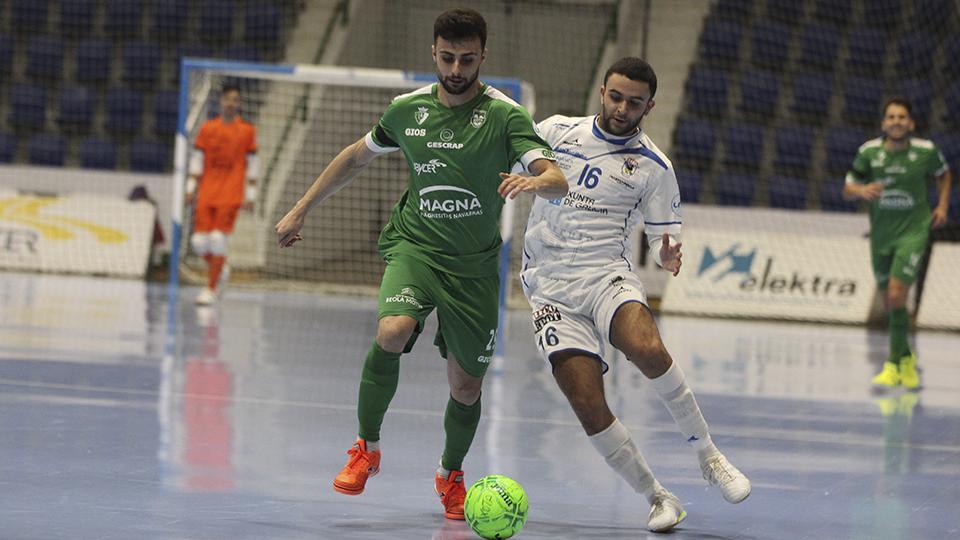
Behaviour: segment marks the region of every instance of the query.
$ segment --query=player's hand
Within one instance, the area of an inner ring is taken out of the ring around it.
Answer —
[[[298,241],[303,240],[300,231],[304,223],[304,218],[302,214],[294,209],[288,212],[275,226],[275,230],[278,236],[278,243],[281,248],[289,247]]]
[[[526,192],[535,193],[539,187],[539,181],[538,177],[520,175],[501,172],[499,175],[502,180],[497,192],[505,199],[507,198],[514,199],[521,193]]]
[[[873,182],[863,186],[860,193],[861,198],[868,201],[873,201],[879,199],[882,195],[884,188],[883,184],[879,182]]]
[[[948,217],[948,208],[938,205],[932,212],[932,217],[931,226],[934,228],[938,228],[946,225]]]
[[[672,272],[673,276],[677,276],[680,270],[682,263],[682,254],[681,250],[682,242],[672,245],[670,243],[670,234],[664,233],[662,237],[662,242],[660,252],[661,266],[665,269]]]

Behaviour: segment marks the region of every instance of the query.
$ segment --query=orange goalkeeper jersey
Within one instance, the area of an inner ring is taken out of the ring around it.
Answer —
[[[231,122],[224,122],[219,116],[204,123],[195,142],[195,147],[204,153],[203,172],[199,183],[198,204],[209,206],[225,206],[242,205],[244,198],[244,183],[247,167],[247,154],[257,152],[255,127],[238,116]]]

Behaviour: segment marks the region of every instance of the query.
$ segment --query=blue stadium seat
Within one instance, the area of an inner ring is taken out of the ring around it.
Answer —
[[[675,134],[675,152],[685,168],[690,167],[698,169],[709,169],[715,149],[717,136],[715,128],[708,122],[696,119],[687,119],[679,122]]]
[[[943,70],[945,74],[955,78],[960,77],[960,62],[951,59],[960,58],[960,33],[953,33],[946,37],[943,45],[945,62],[943,66]]]
[[[795,25],[803,19],[804,7],[805,3],[794,0],[767,0],[766,5],[766,14],[768,18],[785,23],[789,25]]]
[[[725,73],[715,69],[699,67],[695,67],[691,69],[690,75],[686,83],[687,92],[689,96],[689,111],[709,116],[721,116],[726,112],[727,104],[727,95],[728,81]]]
[[[0,132],[0,162],[5,163],[11,163],[14,159],[16,152],[18,142],[18,138],[14,134],[6,132]]]
[[[10,29],[15,32],[32,34],[39,33],[46,31],[47,22],[50,2],[33,0],[13,0],[10,8],[11,12]]]
[[[751,206],[753,200],[756,184],[756,178],[751,175],[738,173],[724,173],[716,176],[714,180],[714,190],[716,203],[720,205],[737,206]]]
[[[44,86],[26,83],[15,83],[10,90],[10,104],[8,120],[11,126],[20,130],[38,130],[43,128],[46,120],[47,91]]]
[[[764,135],[764,130],[762,126],[749,124],[734,124],[726,127],[724,134],[724,163],[733,167],[754,170],[759,169],[763,157]]]
[[[94,38],[81,41],[77,46],[76,69],[75,78],[77,82],[88,85],[97,85],[106,83],[110,77],[110,70],[112,63],[112,45],[104,40]]]
[[[923,79],[896,79],[894,85],[894,90],[897,95],[907,98],[911,103],[912,115],[918,127],[921,131],[925,131],[929,125],[934,96],[934,89],[929,80]]]
[[[936,42],[930,34],[918,32],[902,35],[898,45],[898,57],[896,65],[898,74],[903,73],[920,76],[928,74],[932,70],[936,52]]]
[[[126,135],[138,132],[141,128],[143,109],[143,96],[141,92],[133,89],[118,87],[108,89],[106,96],[106,103],[107,117],[105,126],[108,132]]]
[[[833,90],[833,79],[830,75],[810,74],[800,74],[794,80],[794,95],[791,110],[801,118],[819,124],[825,121],[828,117],[831,98]]]
[[[864,23],[869,26],[890,30],[896,27],[901,18],[901,11],[902,7],[905,3],[900,0],[869,0],[864,2],[863,9]]]
[[[13,65],[13,59],[15,47],[13,37],[5,34],[0,34],[0,78],[6,79],[11,76]]]
[[[281,12],[273,2],[261,1],[255,2],[247,2],[244,17],[244,41],[263,47],[273,48],[281,43]]]
[[[740,45],[743,33],[743,24],[737,21],[723,20],[716,17],[708,17],[704,22],[704,26],[701,36],[699,55],[705,62],[722,66],[728,66],[738,62]]]
[[[186,36],[189,8],[187,0],[153,0],[152,19],[154,36],[164,43],[178,42]]]
[[[953,19],[955,11],[954,4],[954,0],[913,0],[914,7],[913,26],[930,33],[936,33],[942,30],[945,24],[949,23]]]
[[[826,138],[826,169],[832,173],[844,174],[849,171],[859,147],[868,139],[869,135],[860,129],[845,127],[829,128]]]
[[[142,35],[143,4],[142,0],[107,0],[104,23],[104,31],[106,35],[115,39],[127,39]]]
[[[776,208],[795,209],[804,209],[806,206],[806,196],[808,188],[806,179],[786,176],[774,176],[770,181],[768,193],[769,201],[769,205]]]
[[[94,95],[84,87],[66,87],[61,90],[59,98],[59,110],[58,123],[64,131],[69,132],[85,133],[90,130],[94,113]]]
[[[953,182],[955,187],[957,182],[956,178],[960,171],[960,133],[954,131],[949,132],[938,132],[931,134],[931,138],[942,152],[950,167],[954,178]]]
[[[682,170],[676,172],[681,199],[682,203],[695,203],[699,202],[703,184],[703,177],[700,172],[688,170]]]
[[[35,165],[58,166],[63,166],[66,158],[66,143],[64,138],[61,134],[39,133],[31,136],[28,142],[28,159],[30,163]]]
[[[169,159],[169,152],[166,146],[156,141],[141,138],[133,141],[130,150],[130,169],[137,172],[164,172],[167,167],[167,163]]]
[[[816,24],[810,24],[804,30],[801,39],[800,55],[798,60],[801,65],[821,71],[832,72],[836,64],[841,39],[841,35],[839,31],[829,26]]]
[[[62,78],[63,74],[64,46],[63,39],[58,36],[46,35],[39,35],[30,39],[27,48],[27,58],[26,75],[32,78],[49,80]]]
[[[222,44],[230,41],[232,34],[233,15],[236,5],[228,0],[205,0],[200,7],[200,15],[199,38],[205,42],[213,44]]]
[[[753,0],[717,0],[713,5],[710,15],[719,18],[741,21],[749,19],[753,10]]]
[[[787,63],[791,32],[789,27],[779,22],[760,20],[753,25],[752,38],[751,60],[753,64],[771,69],[783,70]]]
[[[810,166],[813,144],[815,135],[812,128],[804,126],[783,126],[776,131],[774,165],[776,170],[781,170],[805,174]]]
[[[80,163],[81,167],[95,169],[115,169],[117,162],[117,150],[116,145],[112,140],[98,137],[91,137],[82,140],[79,145]]]
[[[945,92],[944,100],[946,111],[943,117],[944,122],[948,125],[956,127],[960,127],[960,82],[954,82]]]
[[[867,126],[878,125],[881,118],[881,110],[884,91],[884,84],[882,80],[862,77],[848,77],[844,84],[844,107],[843,112],[844,118],[850,122]]]
[[[171,137],[176,133],[178,125],[179,92],[175,91],[158,91],[154,97],[154,133],[160,137]]]
[[[741,96],[740,110],[766,123],[771,122],[776,116],[780,84],[779,79],[774,73],[758,71],[748,71],[742,75],[740,90]]]
[[[73,37],[78,37],[90,34],[94,26],[94,18],[96,11],[96,2],[93,0],[60,0],[60,28],[63,35]]]
[[[813,20],[829,23],[836,26],[842,27],[846,27],[852,19],[852,14],[853,0],[816,0],[814,6],[814,12]]]
[[[126,43],[123,53],[123,80],[132,86],[139,88],[148,88],[156,85],[160,78],[160,69],[162,57],[160,47],[155,43],[140,41]]]
[[[882,71],[886,53],[886,46],[888,39],[883,30],[874,28],[860,27],[852,30],[849,37],[847,65],[847,69],[863,73],[875,74]]]
[[[844,177],[837,178],[832,177],[824,180],[820,185],[819,191],[820,201],[820,208],[825,211],[849,212],[853,212],[857,210],[857,202],[845,200],[843,196]]]
[[[260,60],[260,55],[258,49],[252,46],[242,42],[238,43],[234,43],[225,48],[222,55],[223,59],[242,61],[256,62]]]

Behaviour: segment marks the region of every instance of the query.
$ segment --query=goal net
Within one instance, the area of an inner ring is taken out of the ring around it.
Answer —
[[[354,294],[375,294],[384,266],[377,250],[377,238],[407,183],[408,165],[399,152],[375,159],[353,182],[311,212],[302,231],[304,241],[289,249],[279,249],[273,227],[296,202],[339,151],[369,131],[394,96],[435,81],[435,75],[366,68],[278,65],[186,59],[182,67],[180,130],[177,134],[173,201],[182,201],[189,157],[195,137],[202,123],[217,112],[220,89],[227,82],[241,87],[241,115],[256,127],[261,173],[259,196],[252,211],[241,211],[233,234],[229,237],[228,258],[234,282],[254,279],[258,286],[288,288],[307,287]],[[203,280],[204,262],[190,251],[191,208],[174,202],[171,282]],[[503,212],[501,275],[507,285],[517,273],[509,268],[511,241],[523,220],[515,220],[516,205],[508,203]],[[487,77],[483,79],[532,111],[533,87],[519,80]]]

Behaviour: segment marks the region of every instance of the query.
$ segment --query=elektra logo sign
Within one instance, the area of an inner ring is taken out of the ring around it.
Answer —
[[[817,272],[806,272],[802,269],[794,268],[782,269],[783,264],[778,264],[775,256],[758,257],[758,247],[750,250],[740,248],[740,243],[736,243],[724,251],[716,252],[709,246],[705,246],[696,278],[715,283],[739,278],[738,287],[742,292],[793,296],[798,297],[849,297],[856,294],[857,285],[856,280],[846,277],[830,276]],[[759,268],[754,272],[756,261]]]
[[[445,185],[438,185],[421,189],[419,193],[420,199],[419,209],[421,216],[432,219],[459,219],[465,217],[483,215],[483,210],[477,195],[469,190],[455,186]]]

